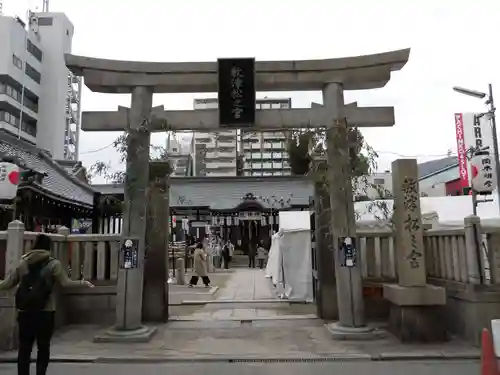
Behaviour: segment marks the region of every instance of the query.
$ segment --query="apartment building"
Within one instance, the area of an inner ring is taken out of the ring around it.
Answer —
[[[172,176],[177,177],[182,177],[190,175],[190,164],[192,155],[191,154],[189,144],[183,143],[181,139],[170,133],[167,138],[166,145],[166,152],[168,160],[172,168]]]
[[[80,124],[80,102],[82,83],[79,77],[73,76],[65,66],[64,54],[71,52],[74,27],[65,14],[59,13],[41,12],[43,13],[30,13],[28,23],[17,17],[0,15],[0,130],[50,152],[54,159],[71,160],[78,160],[78,143]]]
[[[193,138],[194,172],[196,176],[236,176],[238,172],[238,159],[241,155],[242,165],[242,175],[248,176],[291,175],[286,144],[287,140],[285,132],[249,132],[230,129],[226,130],[222,129],[217,132],[195,132]],[[281,99],[265,98],[256,100],[256,109],[278,109],[291,107],[291,98]],[[205,109],[218,109],[218,98],[194,99],[194,109],[198,110]]]
[[[243,176],[263,176],[290,175],[291,171],[287,149],[287,136],[285,132],[241,132],[241,147],[243,158]],[[256,100],[257,109],[284,109],[291,108],[291,98],[265,98]]]
[[[217,132],[195,132],[193,136],[193,174],[196,176],[208,176],[212,177],[221,176],[237,176],[238,140],[238,131],[230,129],[227,130],[221,129]],[[218,109],[218,102],[217,98],[207,98],[205,99],[194,99],[194,110],[211,109]]]

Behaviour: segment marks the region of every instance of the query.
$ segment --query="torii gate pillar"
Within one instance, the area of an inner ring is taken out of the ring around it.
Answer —
[[[95,338],[95,342],[114,342],[118,341],[137,342],[148,342],[154,334],[156,329],[142,325],[143,290],[146,226],[148,213],[148,201],[150,137],[149,120],[152,111],[153,89],[139,86],[132,89],[131,102],[131,107],[128,113],[128,119],[126,171],[124,197],[124,206],[122,239],[132,238],[138,240],[138,261],[137,268],[127,269],[119,269],[117,287],[116,322],[114,328]]]
[[[350,176],[350,166],[347,119],[345,114],[344,91],[341,83],[332,82],[326,84],[323,90],[323,99],[325,114],[325,121],[327,128],[327,182],[330,195],[331,217],[331,230],[333,243],[337,296],[337,301],[339,321],[327,327],[335,338],[342,339],[364,339],[377,338],[377,332],[366,326],[361,273],[359,266],[354,263],[354,267],[340,266],[344,263],[343,254],[340,247],[340,237],[351,237],[356,244],[356,227],[352,184]]]

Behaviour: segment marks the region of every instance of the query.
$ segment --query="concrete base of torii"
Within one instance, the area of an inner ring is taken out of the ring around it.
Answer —
[[[326,329],[329,331],[333,339],[337,340],[354,341],[361,341],[376,340],[385,338],[388,334],[384,331],[373,327],[366,326],[362,327],[352,327],[342,326],[338,321],[333,323],[325,324]]]
[[[152,327],[142,326],[134,330],[123,330],[112,328],[106,331],[101,334],[94,337],[94,342],[99,343],[145,343],[150,342],[152,338],[157,332],[157,327]]]

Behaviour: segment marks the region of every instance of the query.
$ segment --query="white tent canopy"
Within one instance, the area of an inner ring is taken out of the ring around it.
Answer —
[[[310,212],[306,211],[287,211],[279,213],[280,229],[279,233],[273,235],[266,272],[266,276],[271,279],[281,296],[292,300],[308,302],[313,302],[312,280],[311,249],[310,222]]]

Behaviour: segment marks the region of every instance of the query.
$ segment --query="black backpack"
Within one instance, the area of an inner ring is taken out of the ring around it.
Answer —
[[[50,265],[54,259],[50,258],[49,259],[29,265],[28,273],[22,277],[20,284],[17,290],[15,298],[16,304],[16,308],[21,311],[40,311],[44,310],[52,292],[54,282],[53,275],[47,275],[51,270]]]

